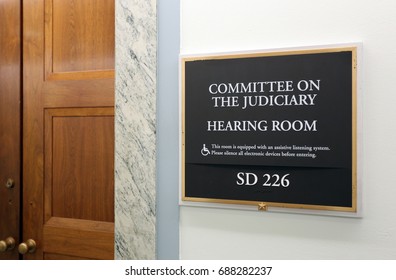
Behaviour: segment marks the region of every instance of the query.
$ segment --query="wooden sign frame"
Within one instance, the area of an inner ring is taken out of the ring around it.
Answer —
[[[361,213],[361,192],[359,188],[358,161],[360,146],[358,142],[360,106],[358,100],[361,44],[350,44],[279,50],[197,55],[183,55],[180,59],[181,154],[180,167],[181,174],[180,205],[219,207],[267,211],[286,211],[359,217]],[[342,135],[334,144],[325,137],[328,132]],[[262,150],[258,150],[258,139],[272,139],[277,145],[260,142]],[[334,106],[334,123],[329,116],[332,112],[328,106]],[[265,120],[255,120],[261,113],[266,116]],[[281,150],[275,152],[267,149],[275,146]],[[314,147],[328,150],[317,151],[307,150]],[[296,179],[294,192],[287,194],[294,183]],[[322,190],[310,192],[327,184]],[[244,190],[253,192],[245,197]],[[259,193],[260,197],[256,200],[253,193]],[[292,144],[291,138],[295,138],[296,145]],[[313,198],[305,199],[305,193]],[[311,176],[314,183],[309,186]],[[298,148],[305,149],[298,154]],[[295,189],[301,188],[302,194]],[[301,115],[307,119],[300,120]],[[233,139],[226,143],[225,139]],[[263,199],[268,195],[271,199]],[[220,190],[216,193],[218,185]]]

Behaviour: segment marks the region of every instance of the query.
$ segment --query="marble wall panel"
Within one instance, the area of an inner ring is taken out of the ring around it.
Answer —
[[[156,259],[156,135],[156,86],[157,36],[156,13],[156,0],[116,0],[116,86],[115,117],[115,259]]]

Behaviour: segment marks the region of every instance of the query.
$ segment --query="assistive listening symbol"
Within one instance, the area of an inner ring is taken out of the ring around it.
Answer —
[[[201,150],[201,154],[204,156],[206,156],[210,154],[210,151],[207,149],[205,144],[203,144],[203,148]]]

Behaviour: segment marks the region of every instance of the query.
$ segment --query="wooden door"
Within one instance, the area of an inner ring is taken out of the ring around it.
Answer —
[[[0,240],[4,241],[9,237],[13,238],[17,243],[19,240],[19,219],[21,179],[20,180],[21,144],[20,136],[21,126],[21,120],[20,116],[21,108],[21,80],[20,76],[21,72],[20,23],[20,0],[2,0],[0,3]],[[16,249],[0,252],[0,259],[19,259]]]
[[[25,0],[23,4],[23,198],[23,240],[34,239],[37,245],[35,252],[25,254],[25,259],[113,259],[114,249],[114,76],[114,0]]]

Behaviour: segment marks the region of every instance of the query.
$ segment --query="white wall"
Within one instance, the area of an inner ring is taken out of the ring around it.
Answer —
[[[363,128],[361,136],[363,141],[363,152],[361,177],[363,184],[363,218],[359,219],[321,216],[200,208],[180,206],[180,258],[185,259],[396,259],[396,174],[394,170],[396,155],[396,124],[396,92],[395,88],[396,74],[396,1],[324,0],[181,0],[181,54],[233,51],[333,44],[359,41],[363,43],[363,70],[362,74]]]

